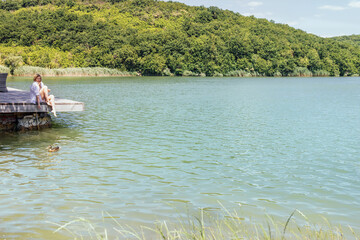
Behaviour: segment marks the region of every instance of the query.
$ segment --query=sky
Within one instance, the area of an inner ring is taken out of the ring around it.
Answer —
[[[265,18],[269,20],[273,20],[277,23],[287,24],[292,27],[303,30],[309,33],[324,37],[329,37],[355,34],[360,35],[360,0],[272,0],[174,0],[172,1],[181,2],[193,6],[216,6],[222,9],[227,9],[248,16],[252,15],[258,18]]]

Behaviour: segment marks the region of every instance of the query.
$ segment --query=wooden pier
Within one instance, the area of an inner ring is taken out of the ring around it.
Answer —
[[[6,80],[7,74],[0,74],[0,131],[12,131],[35,130],[37,129],[51,127],[51,118],[48,113],[53,109],[45,103],[41,103],[40,110],[37,105],[30,102],[30,92],[6,87]],[[67,112],[84,111],[84,103],[66,99],[55,97],[55,104],[56,112]]]
[[[0,92],[0,113],[30,113],[47,112],[51,112],[51,107],[45,103],[41,103],[41,107],[40,109],[34,104],[30,102],[30,91],[24,91],[12,88],[7,88],[8,92]],[[55,97],[56,112],[65,112],[84,111],[84,103],[66,99],[59,98]]]

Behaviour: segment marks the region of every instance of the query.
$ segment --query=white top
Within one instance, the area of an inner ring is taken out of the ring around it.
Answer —
[[[37,104],[36,96],[40,96],[39,97],[40,102],[43,102],[41,97],[40,94],[40,89],[39,84],[35,81],[34,81],[30,88],[30,99],[31,103],[36,104]],[[44,84],[41,82],[40,84],[42,89],[44,86]]]

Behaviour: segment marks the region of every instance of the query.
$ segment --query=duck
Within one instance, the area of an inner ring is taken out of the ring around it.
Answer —
[[[56,152],[60,150],[60,147],[58,146],[54,146],[50,145],[48,148],[48,151],[51,152]]]

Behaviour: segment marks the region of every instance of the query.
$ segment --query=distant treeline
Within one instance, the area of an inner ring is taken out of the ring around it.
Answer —
[[[192,7],[181,3],[150,0],[115,0],[101,1],[83,0],[79,1],[63,0],[1,0],[0,5],[0,65],[7,65],[6,59],[10,57],[21,56],[20,64],[48,68],[79,68],[98,67],[116,69],[125,72],[138,72],[144,75],[231,76],[340,76],[356,75],[360,73],[360,48],[354,44],[316,36],[283,24],[277,24],[272,21],[243,16],[237,13],[215,7]]]
[[[344,36],[334,37],[332,39],[336,40],[340,42],[352,44],[358,47],[360,47],[360,35],[352,35],[348,36]]]

